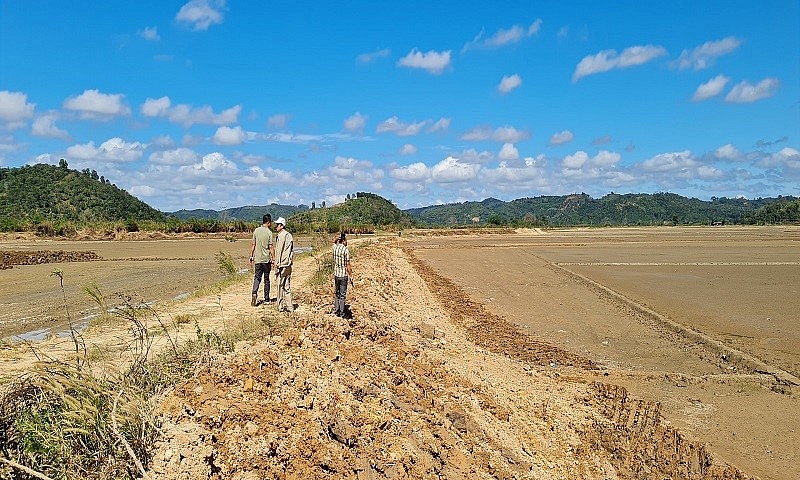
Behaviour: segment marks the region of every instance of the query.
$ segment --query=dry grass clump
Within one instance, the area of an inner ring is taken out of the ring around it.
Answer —
[[[103,355],[86,348],[81,336],[74,330],[75,354],[71,361],[43,361],[32,371],[4,386],[0,392],[0,479],[74,479],[145,478],[151,455],[150,451],[159,433],[152,399],[191,374],[213,354],[231,352],[236,341],[261,337],[275,326],[276,320],[271,316],[233,326],[223,333],[203,331],[195,319],[196,338],[179,344],[170,337],[168,329],[152,308],[133,304],[130,298],[124,298],[123,305],[113,313],[128,322],[131,338],[120,358],[127,359],[125,365],[113,371],[100,367]],[[169,341],[167,349],[157,352],[150,350],[157,334],[167,335]],[[98,289],[87,288],[98,303],[105,304]],[[175,319],[176,324],[192,321],[188,315]]]

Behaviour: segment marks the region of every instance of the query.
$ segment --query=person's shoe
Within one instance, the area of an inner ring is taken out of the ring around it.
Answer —
[[[253,294],[251,298],[251,306],[256,306],[257,304],[257,295],[255,294]]]

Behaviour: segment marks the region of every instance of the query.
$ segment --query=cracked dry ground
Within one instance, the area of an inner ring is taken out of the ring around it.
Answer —
[[[718,464],[703,446],[691,442],[661,420],[657,404],[634,400],[621,387],[584,381],[581,374],[595,367],[591,362],[535,340],[473,302],[465,294],[389,239],[358,248],[356,283],[349,293],[354,319],[347,320],[331,315],[328,289],[295,284],[303,305],[296,313],[279,318],[279,324],[264,341],[239,343],[234,353],[211,358],[188,380],[161,400],[162,437],[152,458],[149,476],[159,479],[441,478],[446,479],[498,478],[573,479],[748,479],[733,466]]]

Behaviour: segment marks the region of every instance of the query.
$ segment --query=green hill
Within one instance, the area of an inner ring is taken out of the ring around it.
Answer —
[[[290,230],[302,232],[319,231],[326,231],[332,233],[344,230],[350,232],[371,232],[376,229],[406,228],[411,225],[411,217],[384,198],[374,194],[362,192],[358,192],[355,197],[349,198],[343,203],[330,207],[316,208],[295,214],[288,219]]]
[[[778,211],[769,206],[781,200],[772,198],[751,200],[740,198],[712,197],[710,202],[669,193],[643,194],[627,194],[623,195],[611,193],[597,200],[585,194],[523,198],[507,202],[491,198],[478,202],[467,202],[418,208],[406,210],[419,226],[513,225],[522,226],[607,226],[679,224],[694,225],[720,223],[728,224],[753,223],[797,222],[797,207],[793,197],[782,197],[784,207]]]
[[[229,221],[229,220],[252,221],[256,221],[260,223],[264,214],[269,213],[274,220],[279,217],[283,217],[287,218],[295,214],[309,209],[309,207],[304,205],[295,206],[289,205],[281,205],[273,203],[265,206],[245,206],[226,209],[220,211],[203,209],[185,210],[179,210],[170,214],[181,220],[199,219]]]
[[[0,231],[27,230],[44,222],[80,225],[100,222],[139,221],[147,220],[164,221],[167,216],[109,182],[94,171],[78,171],[69,169],[64,159],[59,166],[39,164],[17,168],[0,168]]]

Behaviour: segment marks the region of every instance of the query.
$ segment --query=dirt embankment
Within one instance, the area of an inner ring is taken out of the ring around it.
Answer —
[[[409,478],[664,479],[747,479],[733,466],[717,464],[703,446],[689,441],[662,421],[658,404],[633,400],[623,388],[584,381],[582,375],[596,366],[587,360],[531,338],[474,303],[454,285],[405,253],[392,242],[381,242],[356,251],[356,286],[349,292],[355,319],[347,320],[330,315],[329,293],[323,289],[309,293],[306,286],[295,285],[302,306],[293,314],[279,317],[272,335],[260,342],[239,344],[234,354],[217,357],[200,367],[196,375],[161,400],[163,437],[149,465],[152,478],[256,479],[355,478],[362,479]],[[243,291],[241,303],[246,305],[248,293]]]
[[[0,270],[13,268],[14,265],[33,265],[49,263],[55,263],[78,262],[96,260],[101,258],[96,252],[90,251],[62,251],[40,250],[38,251],[0,251]]]

